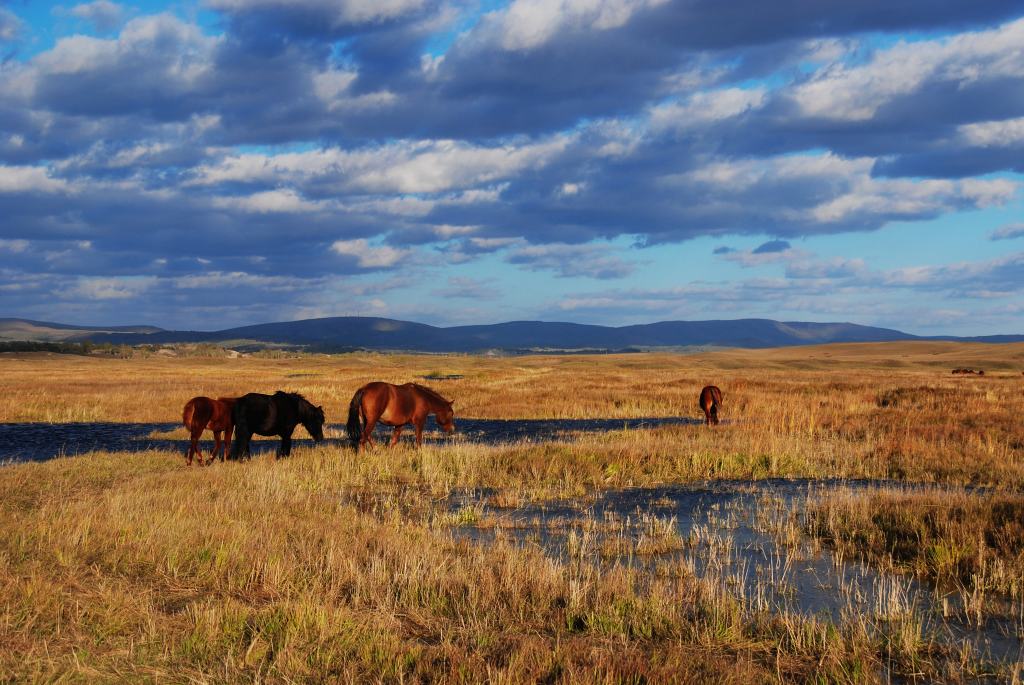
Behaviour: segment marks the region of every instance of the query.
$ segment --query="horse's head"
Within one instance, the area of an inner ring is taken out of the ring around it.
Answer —
[[[316,442],[320,442],[324,439],[323,430],[323,426],[325,422],[325,416],[322,406],[315,406],[304,400],[300,403],[299,412],[300,421],[307,431]]]
[[[453,433],[455,429],[454,420],[453,401],[449,401],[435,411],[436,420],[441,429],[448,433]]]

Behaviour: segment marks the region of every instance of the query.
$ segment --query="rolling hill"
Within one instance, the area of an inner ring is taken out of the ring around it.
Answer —
[[[79,326],[14,318],[0,318],[0,341],[28,341],[51,342],[80,341],[89,336],[111,334],[155,334],[165,332],[161,328],[150,326]]]
[[[359,349],[444,352],[592,350],[599,351],[703,346],[710,347],[762,348],[831,343],[911,341],[916,340],[969,340],[979,342],[1024,342],[1022,334],[973,338],[925,338],[890,329],[844,323],[782,322],[765,319],[694,321],[672,321],[616,327],[556,322],[518,321],[497,324],[441,327],[406,321],[369,317],[331,317],[245,326],[216,331],[172,331],[150,326],[76,326],[19,319],[0,319],[0,340],[83,341],[123,344],[155,344],[205,342],[233,345],[276,344],[300,346],[313,350],[329,351]]]

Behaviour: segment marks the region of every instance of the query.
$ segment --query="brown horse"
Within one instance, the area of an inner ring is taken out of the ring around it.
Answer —
[[[705,415],[705,425],[719,425],[718,409],[722,402],[722,395],[720,389],[716,386],[705,386],[701,391],[699,399],[699,405]]]
[[[191,467],[193,455],[197,455],[199,466],[205,465],[199,444],[200,438],[204,430],[209,429],[213,432],[215,443],[207,465],[213,462],[219,450],[220,460],[224,462],[226,445],[230,444],[234,427],[232,412],[236,399],[223,397],[215,400],[204,396],[199,396],[191,399],[185,406],[183,412],[183,425],[190,431],[191,443],[186,457],[187,463]],[[223,431],[225,440],[220,439]]]
[[[431,389],[414,383],[408,383],[399,386],[383,382],[371,382],[357,390],[350,403],[347,425],[347,432],[352,445],[358,451],[359,447],[373,443],[372,434],[377,422],[394,427],[391,445],[397,444],[404,424],[412,423],[415,429],[417,447],[421,445],[423,428],[428,415],[433,413],[441,428],[450,434],[454,429],[452,403]]]

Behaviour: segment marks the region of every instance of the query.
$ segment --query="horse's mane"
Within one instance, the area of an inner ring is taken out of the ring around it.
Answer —
[[[307,402],[305,403],[312,405],[312,403],[306,398],[301,394],[297,392],[287,392],[279,390],[274,393],[277,395],[288,397],[297,401]]]
[[[431,388],[419,384],[413,383],[412,385],[419,390],[433,399],[442,403],[446,404],[450,403],[445,398]]]
[[[279,395],[284,395],[293,399],[305,399],[306,402],[310,401],[297,392],[286,392],[283,390],[278,390],[272,394]]]

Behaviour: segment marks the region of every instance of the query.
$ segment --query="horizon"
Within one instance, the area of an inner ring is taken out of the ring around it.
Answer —
[[[0,320],[23,320],[38,324],[49,324],[64,325],[85,328],[156,328],[166,332],[179,332],[214,333],[243,327],[298,323],[341,318],[375,319],[442,328],[453,328],[475,326],[485,327],[519,323],[544,324],[567,324],[617,329],[638,326],[648,326],[666,323],[710,323],[748,321],[763,321],[785,325],[806,324],[822,326],[837,325],[876,328],[897,332],[920,338],[961,338],[1015,336],[1024,336],[1024,332],[1005,332],[982,335],[958,335],[946,333],[924,334],[900,328],[891,328],[848,321],[779,320],[760,317],[748,317],[713,319],[663,319],[627,324],[591,324],[561,320],[523,319],[513,319],[482,323],[434,324],[408,319],[397,319],[389,317],[349,315],[336,315],[324,317],[257,322],[222,328],[206,328],[190,327],[169,329],[148,323],[124,323],[96,324],[59,321],[48,321],[12,316],[0,316]]]
[[[250,325],[342,316],[380,317],[444,327],[530,321],[621,327],[661,322],[754,319],[806,323],[852,323],[926,336],[1014,335],[1024,327],[1024,97],[1024,9],[999,0],[945,4],[909,0],[896,11],[880,0],[844,7],[786,1],[764,14],[754,2],[721,8],[663,0],[399,0],[384,4],[339,0],[174,0],[4,3],[0,2],[0,308],[15,318],[87,326],[143,325],[208,332]]]

